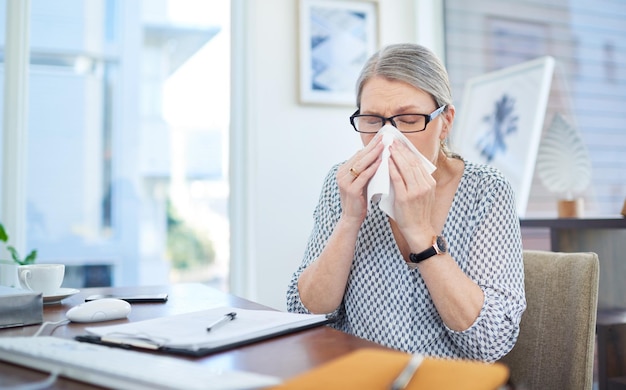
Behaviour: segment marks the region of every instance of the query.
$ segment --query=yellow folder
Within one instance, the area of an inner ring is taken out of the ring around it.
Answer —
[[[327,390],[366,389],[388,389],[409,361],[411,355],[403,352],[381,349],[362,349],[351,353],[291,379],[272,389],[277,390],[290,390],[323,389]],[[507,383],[509,375],[508,367],[501,363],[485,363],[476,361],[444,359],[425,357],[421,364],[406,387],[407,390],[495,390]]]

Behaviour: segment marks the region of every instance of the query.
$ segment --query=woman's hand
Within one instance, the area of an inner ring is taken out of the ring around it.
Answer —
[[[298,288],[301,300],[304,306],[313,313],[331,313],[341,304],[345,291],[355,251],[357,236],[362,223],[367,214],[366,186],[380,164],[380,156],[383,150],[382,137],[377,135],[363,149],[358,152],[338,169],[336,176],[339,188],[342,211],[342,216],[334,227],[326,245],[317,259],[310,264],[302,273],[298,281]]]
[[[422,237],[428,241],[432,240],[432,236],[436,233],[431,221],[431,213],[434,206],[436,182],[423,165],[419,158],[403,142],[395,142],[390,146],[391,156],[389,163],[390,176],[395,195],[394,210],[396,222],[404,237]]]
[[[372,177],[376,171],[381,161],[380,157],[384,147],[381,141],[382,137],[377,134],[365,147],[358,152],[338,169],[337,174],[337,180],[340,192],[340,197],[342,209],[342,218],[349,220],[353,220],[360,225],[367,215],[367,208],[368,202],[366,198],[366,187]]]

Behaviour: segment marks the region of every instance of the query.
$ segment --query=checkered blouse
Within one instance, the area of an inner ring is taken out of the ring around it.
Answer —
[[[517,339],[521,316],[526,306],[524,288],[521,235],[512,189],[504,177],[493,167],[466,162],[462,178],[443,229],[443,234],[448,241],[450,253],[462,270],[483,289],[485,297],[484,304],[478,317],[468,330],[458,332],[450,329],[442,322],[418,269],[410,269],[404,261],[395,241],[386,215],[376,206],[369,212],[359,232],[354,258],[342,304],[332,315],[337,320],[331,326],[346,332],[399,350],[436,356],[466,358],[493,362],[510,351]],[[308,242],[302,264],[293,275],[287,291],[288,311],[308,313],[300,299],[296,283],[303,270],[320,255],[341,215],[340,197],[336,177],[337,165],[327,174],[314,216],[314,227]]]

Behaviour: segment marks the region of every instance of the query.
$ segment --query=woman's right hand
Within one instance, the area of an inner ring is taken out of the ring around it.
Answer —
[[[381,161],[381,155],[384,147],[381,141],[382,137],[377,135],[363,148],[338,168],[336,176],[339,188],[342,214],[319,257],[308,266],[301,274],[298,281],[298,289],[302,303],[311,313],[330,313],[337,309],[342,301],[354,256],[356,240],[361,225],[367,214],[366,186],[376,171]]]
[[[368,201],[366,198],[366,188],[381,162],[381,156],[384,146],[382,142],[382,137],[378,133],[366,146],[355,154],[346,162],[340,166],[337,172],[337,180],[340,192],[340,197],[342,209],[342,219],[346,219],[360,225],[364,220],[367,214],[367,209]]]

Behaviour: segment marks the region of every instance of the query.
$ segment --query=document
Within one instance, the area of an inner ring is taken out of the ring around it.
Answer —
[[[88,335],[76,337],[76,340],[115,346],[149,349],[178,354],[200,356],[251,343],[257,341],[322,325],[328,322],[326,315],[302,314],[268,310],[252,310],[229,307],[221,307],[212,309],[141,321],[116,325],[87,327]]]

